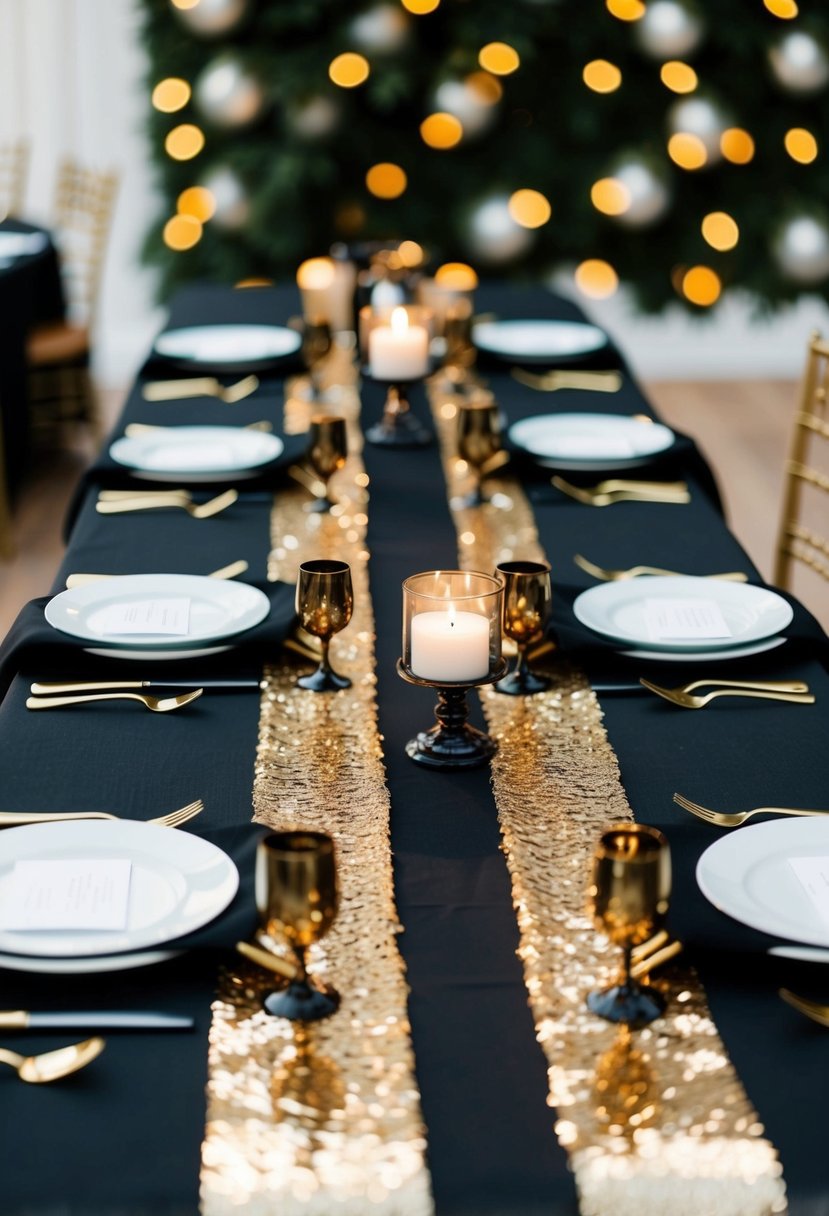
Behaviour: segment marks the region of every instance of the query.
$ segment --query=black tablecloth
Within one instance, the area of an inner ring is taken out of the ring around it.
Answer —
[[[368,547],[377,636],[379,714],[392,804],[392,843],[417,1073],[428,1131],[429,1162],[439,1216],[562,1216],[576,1212],[575,1190],[546,1103],[546,1063],[535,1037],[516,948],[518,937],[487,770],[440,775],[413,766],[402,751],[407,738],[431,721],[433,696],[397,679],[402,578],[418,570],[457,564],[456,541],[437,450],[390,451],[368,448],[364,454],[371,481]],[[672,846],[676,876],[671,921],[702,973],[722,1038],[784,1164],[794,1213],[812,1216],[829,1208],[818,1079],[829,1065],[829,1036],[777,1000],[777,983],[829,997],[829,972],[804,964],[781,964],[708,905],[693,882],[694,865],[717,831],[691,819],[671,802],[674,789],[711,806],[729,808],[772,803],[825,806],[828,679],[808,640],[822,635],[802,610],[795,625],[805,640],[751,660],[751,674],[807,679],[819,699],[814,707],[725,701],[693,714],[639,693],[603,696],[607,727],[636,818],[665,828]],[[200,1010],[195,1035],[114,1036],[101,1063],[65,1087],[14,1096],[18,1114],[0,1149],[7,1210],[46,1212],[50,1206],[74,1213],[195,1212],[209,998],[215,974],[195,953],[184,962],[112,977],[51,980],[1,972],[10,1006],[109,1005],[116,986],[124,1002]],[[202,796],[208,807],[194,831],[249,821],[259,701],[255,691],[215,692],[166,722],[126,704],[117,714],[81,709],[36,717],[24,710],[25,682],[18,677],[0,708],[0,805],[15,809],[92,807],[145,817]],[[538,502],[535,516],[558,586],[556,627],[564,646],[573,623],[567,599],[593,581],[571,562],[574,551],[610,567],[644,563],[696,571],[753,568],[717,513],[700,457],[690,446],[680,472],[691,484],[692,502],[682,507],[627,503],[600,511],[566,500]],[[267,546],[265,501],[225,524],[180,519],[170,549],[153,553],[155,531],[146,517],[105,518],[95,515],[86,497],[57,586],[69,570],[164,569],[167,553],[181,553],[176,568],[203,571]],[[185,292],[175,321],[282,319],[267,292]],[[492,379],[509,419],[548,409],[611,409],[608,398],[561,392],[543,400],[500,371]],[[581,316],[576,307],[549,296],[483,290],[479,307],[537,315]],[[651,662],[646,672],[663,684],[694,678],[696,666]],[[595,679],[619,670],[599,645],[586,652]],[[621,413],[648,407],[630,381],[618,404]],[[49,1172],[37,1169],[32,1127],[50,1147]],[[380,413],[382,392],[367,384],[363,403],[370,422]],[[627,679],[646,673],[644,664],[622,664]],[[25,1049],[47,1042],[30,1035],[19,1038]],[[413,407],[425,415],[425,396],[413,393]]]
[[[29,453],[29,421],[27,400],[25,343],[28,330],[36,324],[61,319],[64,313],[64,301],[56,250],[44,232],[46,243],[42,250],[11,259],[0,259],[0,418],[2,422],[6,467],[9,484],[14,489],[26,465]],[[39,233],[43,231],[16,220],[8,219],[0,223],[0,232]]]

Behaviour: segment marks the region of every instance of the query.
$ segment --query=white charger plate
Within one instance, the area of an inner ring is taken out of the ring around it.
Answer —
[[[83,957],[62,959],[56,958],[42,958],[0,953],[0,967],[12,970],[32,973],[55,974],[87,974],[111,972],[134,969],[159,963],[179,956],[182,951],[158,950],[156,951],[138,951],[120,955]]]
[[[728,647],[721,650],[692,652],[664,652],[653,650],[625,650],[620,652],[624,657],[673,663],[691,663],[722,662],[759,654],[779,647],[786,643],[787,638],[777,636],[745,646]]]
[[[211,921],[230,904],[238,888],[239,876],[235,864],[220,848],[196,835],[145,822],[121,820],[113,821],[69,821],[44,823],[5,829],[0,844],[0,911],[7,897],[16,860],[127,859],[132,863],[126,929],[105,931],[55,930],[18,931],[0,928],[0,951],[53,958],[102,955],[159,946],[194,930]]]
[[[823,922],[791,868],[788,858],[829,856],[829,819],[781,819],[759,823],[721,836],[701,856],[696,867],[696,878],[703,895],[716,907],[734,919],[755,929],[810,945],[829,947],[829,922]]]
[[[45,607],[45,619],[55,628],[74,637],[104,645],[106,649],[177,651],[192,651],[208,642],[223,641],[247,630],[264,620],[270,610],[270,601],[262,591],[245,583],[214,579],[204,576],[167,574],[142,574],[118,576],[73,588],[57,594]],[[186,598],[190,600],[189,631],[187,635],[105,633],[106,613],[115,606],[142,601]]]
[[[281,326],[265,325],[222,324],[188,327],[166,331],[156,338],[153,349],[157,355],[206,367],[225,368],[231,371],[235,366],[276,360],[296,353],[301,347],[301,336],[297,331]]]
[[[0,233],[0,257],[7,259],[13,259],[24,256],[35,254],[45,249],[49,245],[49,240],[46,234],[42,232],[27,233],[6,231]]]
[[[509,428],[508,435],[513,444],[529,453],[542,466],[568,470],[589,472],[634,467],[647,463],[653,456],[670,448],[675,442],[675,434],[663,424],[647,422],[632,417],[599,413],[563,413],[529,417],[516,422]]]
[[[554,320],[522,320],[481,321],[472,327],[473,342],[479,349],[503,358],[525,362],[544,362],[591,353],[608,346],[608,336],[599,328],[588,323]]]
[[[574,600],[573,613],[581,623],[601,635],[623,644],[652,652],[688,653],[732,650],[779,634],[792,620],[793,610],[786,600],[772,591],[749,584],[732,583],[691,576],[648,576],[643,578],[601,584],[583,592]],[[728,638],[651,641],[645,626],[645,602],[650,599],[688,599],[713,600],[718,604],[731,633]]]
[[[257,470],[279,457],[285,448],[281,438],[270,433],[229,426],[179,426],[152,431],[136,436],[119,438],[110,446],[109,454],[116,463],[126,466],[147,479],[175,482],[185,476],[188,480],[208,482],[226,479],[228,474],[254,476]]]

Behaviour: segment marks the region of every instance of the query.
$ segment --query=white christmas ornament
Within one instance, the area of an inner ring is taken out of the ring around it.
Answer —
[[[322,138],[332,133],[338,127],[342,114],[341,107],[334,99],[323,94],[315,94],[303,100],[289,104],[285,110],[285,121],[290,131],[302,139],[311,140]]]
[[[829,81],[829,58],[824,48],[813,35],[804,31],[795,30],[783,34],[769,50],[771,68],[778,83],[789,92],[799,94],[810,94],[823,89]]]
[[[507,263],[516,259],[528,251],[534,241],[534,232],[516,223],[509,211],[509,200],[507,196],[493,196],[478,203],[468,217],[466,228],[466,242],[473,255],[481,261],[493,264]]]
[[[732,125],[730,118],[712,100],[698,96],[690,96],[677,101],[668,112],[668,122],[671,133],[684,133],[693,135],[700,139],[706,150],[708,164],[714,163],[722,157],[720,143],[723,132]]]
[[[647,161],[632,156],[628,159],[617,162],[610,176],[621,184],[630,198],[626,211],[613,217],[619,224],[634,228],[644,228],[658,221],[666,211],[671,201],[670,191],[665,178],[655,171]]]
[[[801,285],[815,285],[829,277],[829,228],[823,220],[811,215],[793,216],[781,226],[772,241],[772,253],[780,271],[788,279]]]
[[[403,8],[398,5],[381,4],[353,18],[349,28],[350,36],[356,47],[360,50],[377,54],[392,53],[402,48],[410,34],[410,23]]]
[[[174,7],[173,11],[180,22],[192,32],[204,37],[218,37],[233,30],[247,12],[248,0],[199,0],[194,6],[186,9]]]
[[[243,64],[235,54],[224,54],[211,61],[202,71],[195,82],[194,91],[194,101],[201,114],[216,126],[227,128],[243,127],[256,119],[261,112],[265,100],[264,91],[258,80],[246,70]]]
[[[434,111],[450,113],[461,122],[465,138],[474,137],[483,133],[491,126],[497,112],[497,104],[472,82],[457,80],[445,80],[434,91]]]
[[[235,171],[226,166],[218,166],[202,177],[199,184],[210,191],[215,201],[216,210],[210,222],[223,229],[234,230],[243,227],[249,218],[250,204],[245,188]]]
[[[697,48],[704,34],[704,26],[695,9],[680,0],[651,0],[640,20],[635,23],[635,35],[641,49],[654,58],[663,59],[685,58]]]

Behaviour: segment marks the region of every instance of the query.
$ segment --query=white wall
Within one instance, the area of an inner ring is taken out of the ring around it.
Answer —
[[[96,363],[102,380],[119,385],[129,381],[162,318],[152,304],[153,275],[138,265],[138,251],[154,205],[147,144],[143,131],[147,102],[143,53],[138,40],[138,0],[0,0],[0,142],[26,136],[33,149],[26,213],[34,220],[48,221],[55,165],[62,154],[71,153],[92,166],[118,169],[121,181],[104,283]],[[729,299],[701,321],[689,318],[679,307],[658,318],[637,317],[622,293],[607,302],[587,304],[592,315],[613,333],[640,375],[653,378],[778,377],[799,375],[809,332],[816,327],[829,333],[829,307],[813,297],[767,321],[754,321],[747,301]]]

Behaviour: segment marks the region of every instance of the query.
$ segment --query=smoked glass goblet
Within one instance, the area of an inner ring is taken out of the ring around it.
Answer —
[[[333,671],[329,659],[330,639],[349,624],[353,609],[353,592],[350,567],[347,563],[333,560],[316,559],[300,564],[296,593],[296,610],[300,624],[305,631],[320,639],[322,655],[318,669],[310,675],[300,677],[297,682],[300,687],[316,692],[334,691],[351,687],[351,680]]]
[[[307,508],[310,512],[321,513],[329,512],[334,504],[330,496],[328,485],[330,479],[335,472],[344,467],[347,455],[347,436],[345,419],[340,415],[316,414],[311,417],[309,432],[309,445],[306,458],[309,465],[325,487],[325,493],[317,497]]]
[[[502,634],[515,642],[518,648],[518,661],[514,670],[495,685],[495,691],[511,695],[529,695],[543,691],[550,686],[550,680],[531,671],[528,660],[528,649],[543,639],[550,620],[552,605],[552,594],[550,568],[545,562],[512,561],[499,564],[495,573],[505,582],[502,613]]]
[[[339,1007],[339,996],[334,989],[314,983],[307,974],[306,957],[308,948],[324,937],[333,923],[337,913],[338,895],[334,846],[330,835],[314,831],[296,830],[271,833],[260,842],[257,850],[255,884],[257,908],[263,931],[271,937],[287,939],[296,956],[300,974],[286,988],[269,994],[263,1003],[270,1014],[308,1023],[329,1016]]]
[[[482,489],[483,479],[493,458],[501,449],[500,420],[499,409],[494,400],[486,394],[478,398],[472,398],[459,402],[457,417],[458,422],[457,439],[459,455],[474,472],[476,479],[475,487],[460,505],[467,507],[479,506],[488,501]]]
[[[621,947],[623,954],[623,972],[620,982],[603,991],[591,992],[586,1000],[590,1010],[609,1021],[636,1026],[646,1025],[662,1013],[665,1003],[661,994],[653,988],[639,984],[631,977],[631,956],[633,948],[647,941],[663,923],[667,911],[671,887],[671,868],[669,846],[663,834],[653,827],[631,823],[614,824],[601,835],[595,852],[590,896],[593,916],[597,929],[606,933],[612,943]]]

